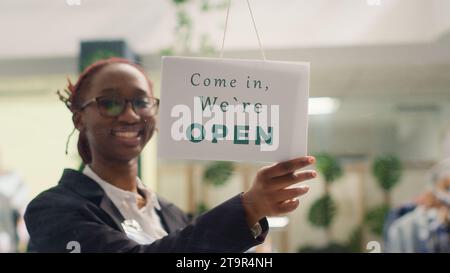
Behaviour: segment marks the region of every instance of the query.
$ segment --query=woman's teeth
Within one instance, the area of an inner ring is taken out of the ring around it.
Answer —
[[[139,132],[114,132],[114,135],[119,137],[128,138],[134,138],[138,136],[139,134]]]

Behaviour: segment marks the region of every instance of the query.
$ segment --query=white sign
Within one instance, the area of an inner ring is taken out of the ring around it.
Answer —
[[[309,82],[309,63],[227,59],[174,57],[163,57],[162,66],[161,103],[159,117],[159,134],[158,153],[160,158],[275,162],[306,155],[307,149],[307,129]]]

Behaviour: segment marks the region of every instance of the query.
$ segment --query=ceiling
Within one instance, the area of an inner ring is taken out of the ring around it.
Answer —
[[[255,18],[264,47],[268,49],[333,47],[345,46],[410,44],[434,42],[450,30],[450,0],[381,0],[381,6],[368,5],[368,0],[285,0],[281,1],[265,0],[251,1]],[[0,5],[0,32],[3,38],[0,44],[0,58],[72,56],[77,55],[79,41],[87,39],[100,39],[123,38],[130,42],[133,49],[140,54],[151,54],[175,43],[173,31],[176,24],[176,10],[171,0],[80,0],[80,6],[67,5],[71,0],[1,0]],[[228,33],[225,45],[226,50],[254,49],[258,46],[245,0],[232,2],[229,20]],[[222,37],[226,11],[222,10],[205,13],[200,11],[200,5],[205,0],[190,0],[185,9],[192,19],[193,26],[192,43],[193,48],[199,44],[201,34],[208,34],[213,45],[219,49]],[[213,5],[225,0],[209,0]]]

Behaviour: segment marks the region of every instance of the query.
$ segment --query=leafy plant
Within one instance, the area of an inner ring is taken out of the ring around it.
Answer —
[[[372,168],[373,173],[376,178],[379,185],[385,191],[390,191],[400,180],[402,172],[402,166],[400,160],[394,156],[389,155],[385,156],[381,156],[375,159]]]
[[[234,171],[234,167],[233,163],[229,162],[222,161],[218,161],[208,165],[203,175],[203,178],[206,183],[209,183],[215,186],[221,186],[225,184],[229,179]]]
[[[316,165],[317,169],[323,176],[326,182],[326,183],[330,184],[334,181],[341,177],[343,173],[341,166],[337,158],[329,154],[323,153],[316,155]]]
[[[301,247],[296,251],[299,253],[349,253],[351,252],[347,246],[346,245],[335,242],[330,242],[332,243],[326,245],[326,246],[321,247],[309,246]]]
[[[159,54],[162,56],[168,56],[175,55],[175,50],[171,47],[166,47],[168,48],[164,48],[160,50]]]
[[[387,204],[382,204],[368,211],[366,215],[365,216],[365,224],[369,227],[370,231],[376,235],[381,236],[383,232],[384,224],[385,220],[390,208]]]
[[[205,212],[209,210],[208,206],[203,202],[200,202],[197,206],[196,214],[199,215],[200,215]]]
[[[337,179],[342,176],[343,172],[340,164],[337,158],[329,154],[325,153],[315,154],[316,160],[316,168],[323,178],[324,176],[325,183],[324,192],[323,196],[314,202],[309,210],[308,219],[312,225],[319,227],[325,228],[327,232],[327,238],[331,244],[331,231],[330,227],[333,220],[337,212],[337,207],[335,203],[330,194],[329,186]]]
[[[348,239],[348,241],[347,246],[350,252],[355,253],[359,253],[361,252],[361,248],[363,237],[363,230],[361,226],[358,226],[352,231]]]
[[[308,218],[311,224],[318,227],[324,227],[326,228],[330,226],[334,217],[336,213],[336,207],[335,203],[329,194],[327,194],[315,201],[311,207],[309,213]]]
[[[86,58],[87,59],[82,60],[82,70],[83,70],[90,65],[97,61],[110,58],[113,57],[120,57],[114,52],[109,50],[99,49]]]
[[[176,5],[184,4],[185,3],[189,1],[190,0],[172,0],[172,2]]]
[[[188,5],[191,4],[198,5],[199,11],[206,13],[214,11],[227,9],[228,4],[228,0],[217,0],[213,1],[209,0],[199,0],[195,1],[191,0],[170,0],[176,11],[176,25],[173,31],[175,40],[172,46],[160,50],[160,54],[166,56],[170,55],[192,53],[192,45],[198,38],[199,50],[202,54],[212,54],[216,52],[216,47],[212,44],[209,33],[194,33],[196,16],[191,13],[192,9],[188,9]]]
[[[384,195],[384,203],[378,206],[373,208],[366,213],[365,218],[365,224],[368,225],[371,232],[379,236],[382,236],[385,220],[385,219],[390,209],[391,201],[390,193],[393,188],[397,185],[400,180],[402,172],[402,165],[400,161],[397,157],[390,155],[383,155],[375,158],[372,168],[373,175],[374,175],[379,186],[383,189]]]
[[[211,0],[202,0],[201,3],[201,10],[205,12],[215,9],[219,10],[224,9],[228,6],[228,0],[222,0],[215,4],[211,4]],[[215,2],[217,2],[216,0]]]

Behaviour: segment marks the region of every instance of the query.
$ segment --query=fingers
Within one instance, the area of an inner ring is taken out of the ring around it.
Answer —
[[[289,200],[285,202],[284,202],[278,206],[278,213],[280,214],[284,214],[292,211],[296,209],[299,205],[299,200],[297,199],[293,199],[295,200]]]
[[[276,188],[281,189],[285,188],[293,184],[305,181],[311,179],[315,178],[317,176],[317,172],[313,170],[308,170],[310,171],[303,171],[296,173],[289,174],[275,178],[267,184]]]
[[[275,199],[277,203],[284,202],[288,200],[290,200],[305,194],[309,191],[309,186],[301,186],[303,187],[299,187],[288,189],[283,189],[278,191],[275,197]]]
[[[309,165],[315,163],[315,158],[311,156],[306,156],[282,162],[260,169],[257,174],[256,178],[250,190],[243,195],[243,199],[246,200],[244,207],[250,207],[250,209],[246,209],[248,215],[247,219],[252,223],[256,219],[266,216],[273,216],[279,214],[283,214],[294,210],[298,207],[299,202],[296,198],[309,192],[309,187],[304,187],[286,188],[290,185],[317,177],[317,172],[313,170],[309,170],[296,172],[296,171]],[[247,203],[250,199],[252,203]],[[250,196],[254,198],[246,198]]]
[[[304,156],[306,157],[301,157],[294,159],[278,163],[269,167],[263,168],[260,174],[266,178],[272,178],[282,176],[293,172],[299,169],[307,166],[314,163],[315,162],[315,158],[311,156]]]

